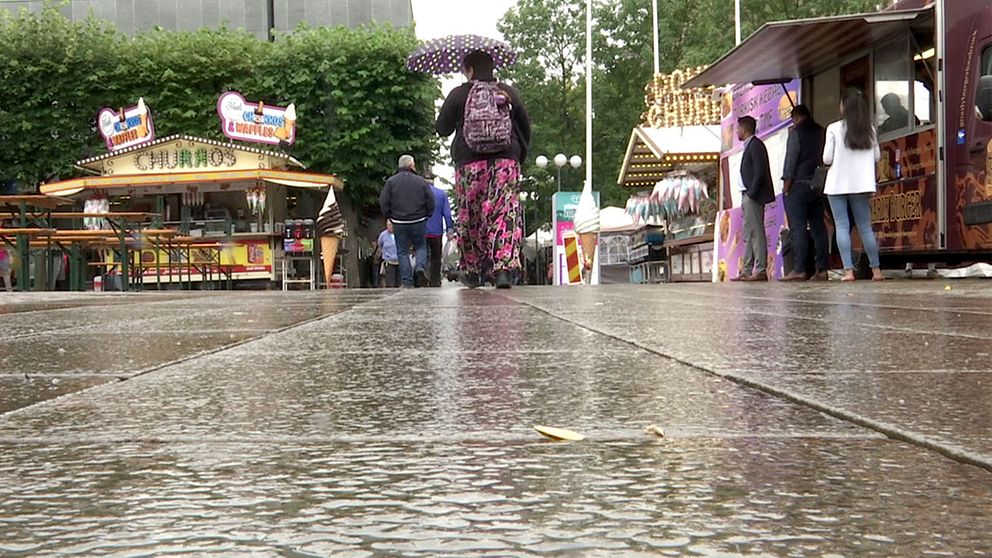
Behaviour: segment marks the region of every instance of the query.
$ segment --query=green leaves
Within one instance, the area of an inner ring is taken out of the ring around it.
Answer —
[[[105,151],[94,122],[100,108],[130,105],[143,96],[153,111],[157,136],[183,133],[224,140],[216,114],[217,97],[226,90],[239,90],[249,98],[280,104],[296,103],[299,114],[298,139],[290,152],[314,171],[338,174],[347,184],[346,193],[358,209],[374,211],[383,179],[393,171],[397,157],[407,151],[426,164],[436,158],[439,144],[433,130],[435,100],[440,96],[439,84],[433,77],[406,72],[404,58],[418,46],[412,31],[384,26],[357,29],[300,27],[269,44],[245,32],[225,29],[188,32],[149,31],[129,39],[95,18],[71,23],[53,8],[40,13],[0,18],[0,142],[0,178],[13,178],[26,190],[53,174],[69,178],[74,160]]]
[[[540,153],[552,158],[556,153],[584,155],[584,90],[585,2],[574,0],[519,0],[497,25],[504,37],[520,54],[516,67],[501,73],[519,88],[532,119],[534,132],[529,163]],[[623,205],[630,193],[619,188],[616,183],[632,128],[639,124],[644,105],[644,88],[653,74],[653,41],[651,2],[644,0],[599,0],[594,3],[594,94],[593,187],[600,190],[605,204]],[[659,0],[660,72],[667,73],[679,68],[711,63],[734,46],[733,1],[729,0]],[[768,21],[873,11],[874,0],[742,0],[744,37]],[[524,169],[529,178],[527,188],[541,192],[541,217],[550,215],[550,195],[556,190],[553,166],[547,171],[532,166]],[[585,169],[574,170],[566,166],[562,173],[563,190],[579,189]]]

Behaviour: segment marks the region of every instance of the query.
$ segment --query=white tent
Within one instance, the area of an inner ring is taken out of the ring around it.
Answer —
[[[633,218],[622,208],[613,206],[609,206],[602,209],[600,213],[601,233],[620,233],[631,232],[637,230],[643,226],[634,223]]]

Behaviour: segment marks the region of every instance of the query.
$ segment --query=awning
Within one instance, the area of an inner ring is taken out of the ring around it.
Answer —
[[[652,128],[639,126],[633,129],[617,184],[622,186],[634,188],[651,188],[677,165],[714,164],[718,161],[721,144],[719,126],[710,125],[672,128]]]
[[[874,44],[908,26],[919,17],[931,14],[934,9],[931,5],[921,9],[883,12],[767,23],[704,71],[683,84],[683,88],[690,88],[745,83],[779,82],[805,77],[825,69],[842,64],[851,57],[870,49]]]
[[[181,191],[190,185],[208,186],[201,191],[219,191],[252,187],[261,181],[301,188],[319,189],[326,188],[331,185],[338,190],[343,190],[344,184],[337,176],[309,172],[257,169],[251,170],[183,173],[86,177],[44,184],[40,186],[41,193],[48,195],[71,196],[90,190],[112,190],[117,192],[141,189],[149,189],[163,193]]]

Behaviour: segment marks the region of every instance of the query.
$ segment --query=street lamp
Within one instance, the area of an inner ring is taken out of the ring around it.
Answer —
[[[535,227],[534,238],[535,236],[534,279],[534,284],[539,286],[541,280],[540,265],[540,260],[539,235],[537,223],[539,222],[539,208],[536,202],[540,199],[540,194],[535,191],[527,192],[522,190],[518,195],[522,205],[528,198],[534,202],[535,216],[534,221]],[[523,206],[521,213],[523,217],[524,235],[526,238],[526,205]]]
[[[557,191],[561,192],[561,169],[567,164],[576,169],[580,167],[583,161],[580,156],[574,155],[569,158],[564,153],[559,153],[555,156],[553,161],[556,167]],[[545,169],[550,162],[547,156],[541,155],[536,158],[535,163],[540,169]]]

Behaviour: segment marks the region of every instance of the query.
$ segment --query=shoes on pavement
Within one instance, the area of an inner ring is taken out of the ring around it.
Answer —
[[[746,274],[742,273],[741,274],[735,277],[730,279],[731,282],[739,282],[748,281],[750,276]]]
[[[799,281],[806,281],[805,273],[799,272],[794,272],[789,274],[782,277],[780,281],[790,282]]]
[[[460,280],[462,284],[466,287],[470,289],[475,289],[479,287],[480,283],[479,274],[475,272],[462,272],[460,276]]]
[[[746,278],[742,281],[751,282],[768,282],[768,277],[767,273],[757,273]]]
[[[504,270],[496,272],[495,281],[495,285],[497,289],[510,289],[512,285],[510,277],[510,273]]]
[[[809,281],[828,281],[828,276],[827,271],[819,271],[810,277]]]
[[[429,285],[429,281],[425,272],[422,268],[415,271],[415,287],[420,288],[426,287]]]

